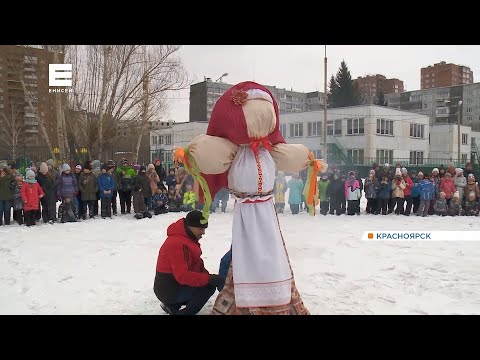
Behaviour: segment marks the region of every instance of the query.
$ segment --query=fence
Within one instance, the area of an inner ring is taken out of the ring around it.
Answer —
[[[40,163],[52,158],[52,152],[57,156],[55,160],[57,166],[62,163],[67,163],[71,166],[77,164],[83,164],[86,160],[95,160],[98,153],[98,148],[92,148],[82,147],[71,149],[70,156],[60,159],[58,157],[58,149],[51,149],[47,147],[23,147],[18,149],[16,158],[12,159],[10,154],[0,149],[0,163],[9,164],[14,163],[18,169],[22,172],[32,163],[38,166]],[[157,151],[151,151],[148,149],[141,149],[138,157],[137,164],[146,166],[151,163],[156,159],[161,159],[166,171],[173,166],[170,155],[165,159],[167,154]],[[132,164],[135,155],[132,151],[128,151],[113,149],[107,149],[103,151],[104,157],[99,161],[104,162],[111,160],[118,164],[122,158],[127,158]]]

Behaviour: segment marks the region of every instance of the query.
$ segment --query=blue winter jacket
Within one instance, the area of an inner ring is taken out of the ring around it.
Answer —
[[[113,196],[113,192],[115,189],[115,181],[112,175],[105,173],[106,174],[101,174],[98,178],[98,189],[100,198],[110,198]],[[111,190],[111,194],[105,194],[104,191],[108,191],[106,190]]]
[[[433,199],[435,194],[435,187],[433,183],[428,179],[424,179],[419,183],[420,193],[420,200],[424,200],[428,201]]]

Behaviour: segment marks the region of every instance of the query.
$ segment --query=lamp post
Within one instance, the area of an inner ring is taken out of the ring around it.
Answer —
[[[326,48],[326,44],[324,48],[325,53],[324,58],[324,122],[323,137],[324,141],[323,148],[323,158],[326,163],[327,161],[327,104],[328,100],[327,89],[327,61]]]
[[[461,117],[461,105],[464,103],[460,100],[458,103],[457,117],[457,122],[458,128],[457,126],[458,136],[458,165],[460,168],[461,160]]]
[[[228,75],[228,73],[225,73],[219,77],[215,82],[220,82],[221,84],[223,77],[229,76]]]

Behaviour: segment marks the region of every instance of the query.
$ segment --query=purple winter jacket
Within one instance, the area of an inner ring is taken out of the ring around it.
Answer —
[[[57,197],[65,198],[66,197],[73,197],[77,192],[78,194],[78,185],[76,177],[70,173],[70,174],[63,173],[59,177],[57,181]]]

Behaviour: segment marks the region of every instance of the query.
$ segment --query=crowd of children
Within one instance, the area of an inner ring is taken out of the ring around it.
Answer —
[[[54,166],[54,162],[50,159],[40,164],[38,168],[32,164],[23,177],[13,165],[0,170],[0,225],[10,225],[13,212],[13,220],[21,225],[32,226],[41,220],[45,223],[64,222],[75,222],[100,215],[104,219],[117,215],[117,195],[121,214],[131,214],[133,209],[135,219],[151,218],[152,214],[157,215],[169,212],[189,211],[204,206],[198,203],[198,197],[194,190],[194,180],[182,167],[169,169],[168,176],[159,159],[146,167],[141,166],[136,170],[123,158],[118,167],[112,159],[102,164],[97,160],[76,164],[73,172],[68,164],[61,165],[57,170]],[[214,199],[211,210],[213,213],[222,202],[222,211],[225,212],[229,196],[228,190],[224,189]],[[57,211],[57,202],[61,203]]]
[[[318,189],[319,210],[322,215],[333,214],[360,215],[360,199],[364,196],[367,201],[365,210],[367,214],[382,215],[392,214],[409,216],[413,214],[424,217],[429,215],[450,216],[477,216],[479,212],[480,191],[471,164],[467,164],[465,169],[457,168],[451,162],[446,170],[443,166],[433,169],[430,174],[425,174],[421,171],[409,171],[398,162],[395,167],[385,164],[382,169],[377,164],[373,165],[367,178],[363,181],[356,172],[350,171],[347,175],[343,174],[333,166],[328,173],[319,174]],[[274,192],[276,212],[280,213],[284,211],[286,190],[290,189],[288,200],[292,214],[298,214],[300,209],[306,209],[305,200],[302,195],[306,174],[294,174],[287,183],[283,172],[278,172],[275,182]]]

